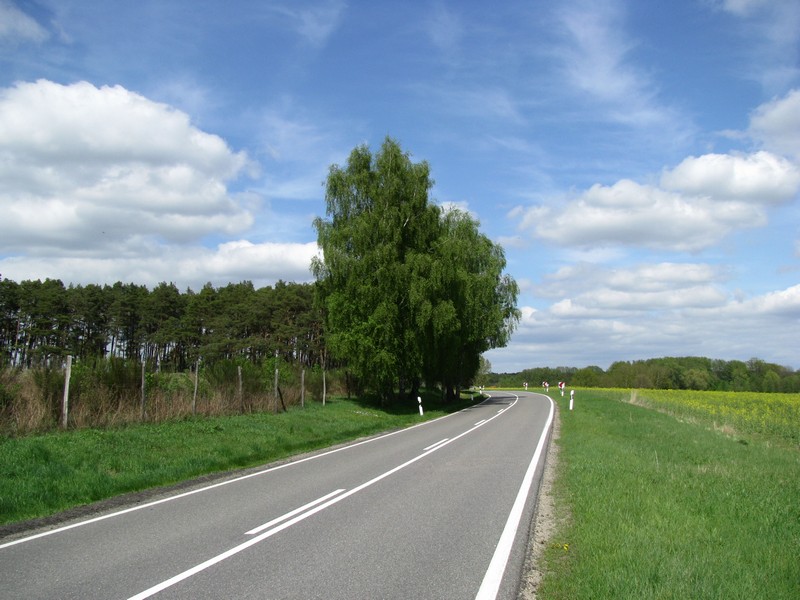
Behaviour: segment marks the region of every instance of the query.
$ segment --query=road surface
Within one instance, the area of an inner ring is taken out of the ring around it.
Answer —
[[[13,539],[0,540],[0,598],[51,599],[185,599],[222,598],[327,599],[487,599],[515,597],[524,560],[527,540],[554,411],[552,401],[542,394],[494,392],[488,401],[447,417],[258,470],[178,493]]]

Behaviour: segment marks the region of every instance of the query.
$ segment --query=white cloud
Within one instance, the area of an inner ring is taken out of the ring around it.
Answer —
[[[224,282],[243,280],[253,280],[254,282],[271,283],[279,279],[294,281],[308,281],[312,279],[310,268],[311,258],[319,253],[317,244],[313,242],[303,244],[283,243],[266,243],[256,244],[243,239],[222,244],[214,251],[206,251],[197,256],[193,254],[184,256],[181,261],[187,271],[194,272],[213,281]]]
[[[755,141],[760,149],[754,152],[691,156],[642,183],[626,179],[550,198],[533,206],[517,207],[507,214],[521,231],[565,249],[556,256],[565,265],[532,285],[525,294],[541,304],[538,309],[522,308],[523,318],[508,348],[491,351],[486,357],[511,372],[535,365],[598,365],[606,369],[610,362],[660,356],[694,355],[744,360],[761,355],[755,340],[769,339],[767,360],[789,365],[796,363],[796,327],[800,313],[800,285],[747,298],[742,291],[730,291],[737,268],[703,263],[662,262],[622,267],[639,247],[657,252],[695,252],[711,248],[735,231],[766,224],[770,212],[797,199],[800,191],[800,91],[794,90],[758,107],[752,114],[749,128],[739,139]]]
[[[564,206],[554,207],[535,206],[525,210],[518,229],[530,230],[538,237],[559,245],[578,248],[616,246],[630,246],[673,251],[694,252],[711,246],[735,229],[762,225],[766,223],[766,218],[761,208],[739,201],[716,201],[708,197],[685,195],[626,180],[622,180],[611,186],[594,185]]]
[[[220,286],[233,282],[251,280],[257,288],[273,284],[278,280],[303,282],[312,280],[309,261],[319,252],[316,243],[296,244],[267,243],[255,244],[245,240],[222,243],[214,249],[193,246],[159,245],[143,240],[135,253],[121,253],[117,256],[84,257],[79,255],[38,257],[22,256],[0,259],[0,272],[2,276],[17,281],[51,278],[78,284],[112,284],[118,281],[154,286],[163,281],[174,282],[181,288],[189,287],[197,291],[207,282]]]
[[[644,264],[628,268],[611,268],[589,263],[582,263],[565,267],[545,278],[545,282],[535,289],[541,297],[553,299],[561,298],[551,309],[556,315],[577,317],[621,315],[631,311],[643,312],[694,307],[718,306],[726,299],[716,283],[724,278],[724,273],[707,263],[665,263]]]
[[[0,40],[42,42],[49,37],[49,33],[32,18],[17,8],[10,2],[6,0],[0,0]]]
[[[52,277],[75,283],[130,281],[152,285],[164,280],[197,287],[208,281],[221,285],[246,278],[265,285],[279,279],[310,280],[309,261],[316,252],[316,244],[253,243],[245,240],[221,243],[214,249],[198,245],[206,236],[225,238],[243,232],[254,224],[253,211],[261,200],[251,193],[232,193],[227,187],[250,166],[246,154],[233,152],[221,138],[194,128],[186,114],[118,86],[99,88],[85,82],[65,86],[44,80],[33,83],[22,83],[0,91],[0,253],[0,274],[16,280]]]
[[[796,324],[800,314],[800,285],[743,300],[730,297],[710,284],[693,283],[692,265],[685,265],[688,276],[672,295],[647,294],[626,296],[617,290],[615,295],[601,289],[601,299],[593,301],[589,281],[581,294],[561,300],[543,311],[523,305],[519,327],[508,347],[487,352],[486,356],[494,364],[502,364],[507,372],[519,371],[532,366],[580,366],[595,365],[605,369],[615,360],[632,360],[662,356],[704,356],[729,360],[747,360],[756,355],[779,364],[792,365],[796,363]],[[759,353],[757,340],[768,339],[771,354],[766,357]],[[643,265],[628,272],[629,277],[649,268]],[[656,269],[673,269],[672,265],[655,265]],[[702,265],[695,265],[701,273],[709,267]],[[580,288],[580,282],[574,282],[575,290]]]
[[[120,86],[98,88],[87,82],[64,85],[44,80],[33,83],[24,82],[3,90],[0,96],[0,138],[6,150],[24,159],[50,161],[55,167],[77,160],[90,167],[99,162],[101,169],[114,161],[149,165],[179,162],[195,169],[202,170],[218,180],[236,176],[246,162],[246,155],[232,153],[220,137],[200,131],[192,126],[187,115],[166,105],[153,102]]]
[[[245,153],[233,153],[222,139],[194,128],[185,114],[117,86],[97,88],[86,81],[66,86],[42,80],[34,83],[21,83],[0,92],[0,203],[5,217],[0,224],[0,253],[34,252],[41,248],[66,249],[129,246],[133,240],[150,237],[183,242],[215,233],[235,234],[252,225],[252,214],[227,190],[226,183],[239,175],[248,162]]]
[[[765,151],[760,151],[748,156],[712,154],[687,158],[672,170],[665,171],[661,178],[661,185],[668,190],[674,190],[700,196],[705,196],[719,200],[738,200],[760,204],[775,204],[784,202],[793,198],[800,188],[800,169],[785,159]]]
[[[784,158],[763,150],[748,155],[730,154],[711,154],[687,158],[674,168],[663,170],[659,187],[623,179],[610,186],[597,184],[564,202],[513,209],[508,216],[518,222],[518,229],[531,231],[538,237],[565,247],[598,249],[619,246],[637,247],[685,252],[694,252],[713,246],[733,231],[767,224],[767,208],[796,198],[800,189],[800,167]],[[781,104],[773,110],[764,109],[759,113],[763,118],[757,122],[763,131],[794,118],[784,116],[785,106]]]
[[[748,309],[751,309],[757,313],[793,317],[800,320],[800,285],[796,285],[785,290],[774,291],[759,297],[748,303]]]
[[[783,97],[774,99],[760,106],[751,114],[750,125],[748,132],[750,136],[756,140],[767,150],[792,157],[800,163],[800,89],[792,89]]]

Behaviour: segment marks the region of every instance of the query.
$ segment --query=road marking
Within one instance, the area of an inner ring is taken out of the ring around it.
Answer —
[[[338,489],[320,498],[300,507],[289,512],[247,532],[246,535],[253,535],[271,527],[294,516],[299,513],[311,508],[316,505],[346,490],[343,489]]]
[[[234,478],[143,504],[139,504],[128,508],[42,532],[1,544],[0,550],[19,544],[66,531],[72,529],[140,510],[210,490],[219,487],[234,483],[313,460],[379,440],[421,427],[456,414],[456,412],[403,429],[389,433],[300,459]]]
[[[486,419],[482,420],[476,423],[475,425],[479,425],[483,424],[486,420],[484,420]]]
[[[426,451],[434,448],[448,441],[449,439],[450,438],[446,438],[444,439],[439,441],[423,449]]]
[[[535,472],[542,454],[554,415],[554,402],[548,397],[550,404],[550,412],[531,461],[527,470],[491,561],[475,599],[476,600],[494,600],[497,596],[521,518],[525,503],[529,494]]]
[[[474,431],[484,424],[498,417],[498,414],[452,438],[445,441],[409,460],[343,493],[334,492],[328,495],[328,500],[319,505],[315,500],[316,506],[264,532],[248,541],[193,567],[142,592],[129,598],[128,600],[144,600],[228,558],[315,514],[357,493],[414,463],[454,441]],[[514,406],[517,400],[508,407]]]

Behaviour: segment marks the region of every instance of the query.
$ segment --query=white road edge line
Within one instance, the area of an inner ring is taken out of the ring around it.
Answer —
[[[479,425],[485,422],[485,420],[482,420],[478,422],[474,425]]]
[[[526,472],[505,526],[491,561],[475,599],[476,600],[494,600],[498,593],[526,501],[529,494],[535,472],[541,457],[554,415],[554,402],[548,397],[550,404],[549,415],[528,468]]]
[[[289,512],[247,532],[246,535],[253,535],[271,527],[294,516],[299,513],[311,508],[316,505],[327,500],[332,497],[344,491],[344,489],[339,489]]]
[[[193,567],[142,592],[129,598],[128,600],[144,600],[226,559],[319,512],[372,485],[385,478],[418,461],[439,449],[460,438],[474,431],[484,424],[498,417],[499,414],[488,419],[480,425],[476,425],[430,450],[425,451],[421,454],[360,485],[337,496],[275,527],[264,532],[248,541]],[[518,398],[508,407],[512,407],[517,402]]]
[[[80,521],[61,527],[41,532],[36,534],[11,541],[0,545],[0,550],[12,546],[69,530],[143,509],[189,496],[240,481],[320,458],[408,431],[443,419],[458,413],[448,414],[438,418],[372,438],[301,459],[289,462],[253,473],[234,478],[154,501],[138,505],[89,519]]]

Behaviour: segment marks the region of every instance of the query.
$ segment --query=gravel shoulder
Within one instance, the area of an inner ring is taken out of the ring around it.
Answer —
[[[558,461],[559,449],[557,442],[560,435],[560,417],[557,405],[553,425],[551,441],[547,454],[541,483],[538,495],[536,514],[532,525],[531,534],[528,544],[528,552],[519,589],[518,600],[536,600],[538,589],[544,575],[541,569],[541,559],[545,549],[553,538],[558,526],[558,520],[553,493],[553,488]]]

